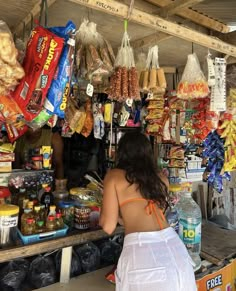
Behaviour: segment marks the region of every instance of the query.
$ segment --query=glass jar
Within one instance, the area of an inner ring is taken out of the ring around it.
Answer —
[[[0,187],[0,205],[5,204],[10,204],[11,202],[11,193],[9,189],[10,188],[4,187]]]
[[[17,238],[17,230],[19,211],[19,207],[15,205],[7,204],[2,204],[4,205],[0,205],[0,247],[2,247],[14,244]]]
[[[80,207],[76,206],[75,209],[75,222],[74,227],[78,229],[88,229],[90,226],[90,217],[91,209],[88,207]]]
[[[46,227],[47,231],[52,231],[56,229],[56,224],[55,217],[53,216],[48,216],[46,224]]]
[[[61,211],[62,217],[64,222],[67,226],[72,227],[74,226],[74,209],[75,211],[74,203],[70,201],[60,201],[58,205],[58,209],[60,213]]]
[[[68,200],[69,192],[66,190],[57,190],[53,192],[54,199],[54,203],[57,207],[57,209],[60,208],[58,207],[60,202],[63,201],[64,201]]]
[[[30,217],[31,218],[27,218],[25,227],[24,228],[24,234],[27,235],[31,235],[35,233],[36,229],[35,223],[35,219]]]

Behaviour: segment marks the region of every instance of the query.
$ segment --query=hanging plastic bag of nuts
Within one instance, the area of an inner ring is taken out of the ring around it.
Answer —
[[[126,100],[129,98],[136,100],[141,100],[140,96],[137,70],[135,66],[134,56],[132,47],[130,45],[130,41],[129,36],[127,32],[127,20],[125,20],[125,31],[123,35],[121,46],[119,49],[115,62],[115,70],[111,78],[109,98],[113,100],[116,100],[121,102]]]

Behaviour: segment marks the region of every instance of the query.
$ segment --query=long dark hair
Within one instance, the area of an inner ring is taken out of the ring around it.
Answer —
[[[137,188],[141,193],[142,196],[147,199],[153,200],[160,203],[163,208],[166,208],[167,204],[167,196],[168,192],[167,187],[159,177],[155,161],[151,144],[148,139],[145,135],[139,132],[131,132],[123,135],[119,142],[118,146],[117,157],[117,168],[125,170],[126,173],[125,176],[127,180],[130,184],[137,184]]]

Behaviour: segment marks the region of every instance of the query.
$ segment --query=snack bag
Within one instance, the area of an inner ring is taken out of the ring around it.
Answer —
[[[197,57],[195,53],[188,55],[188,57],[187,64],[186,64],[180,83],[178,84],[177,93],[177,97],[182,99],[186,99],[202,98],[206,97],[209,93],[209,91],[208,84],[202,71],[200,67],[200,64]]]
[[[50,113],[58,115],[60,118],[64,118],[67,102],[70,92],[70,86],[73,68],[75,49],[75,35],[73,35],[76,27],[72,21],[69,21],[65,27],[54,27],[49,29],[57,35],[65,39],[66,44],[65,45],[53,80],[46,99],[44,106]]]
[[[14,99],[13,99],[9,96],[0,96],[0,114],[1,112],[0,121],[2,116],[3,120],[1,121],[5,121],[7,123],[11,124],[23,118],[23,114]]]
[[[27,45],[26,54],[23,64],[25,72],[25,76],[12,94],[18,105],[21,109],[25,117],[25,121],[30,121],[37,116],[42,109],[47,92],[52,80],[63,48],[64,40],[43,27],[39,26],[33,29]]]
[[[12,35],[6,23],[0,20],[0,95],[7,95],[10,91],[15,89],[15,87],[24,76],[24,71],[23,69],[17,60],[18,52],[16,48],[13,40]]]

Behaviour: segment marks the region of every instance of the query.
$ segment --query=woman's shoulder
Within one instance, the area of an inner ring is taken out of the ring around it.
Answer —
[[[114,168],[114,169],[109,170],[106,175],[105,178],[106,179],[113,179],[118,180],[116,179],[124,178],[125,176],[125,171],[121,169]]]

